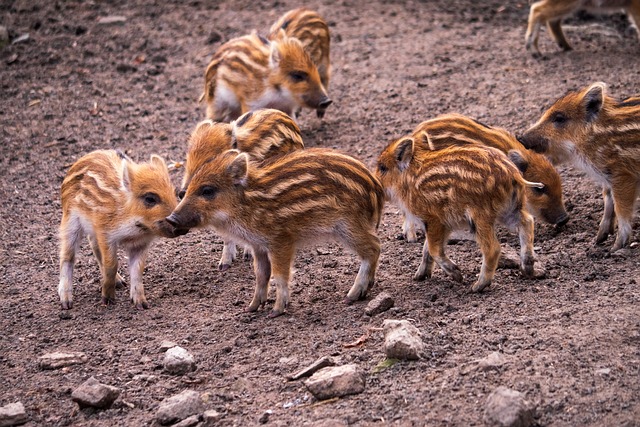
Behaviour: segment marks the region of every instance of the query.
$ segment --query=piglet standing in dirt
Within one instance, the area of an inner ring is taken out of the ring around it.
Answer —
[[[149,163],[137,164],[120,152],[103,150],[90,153],[78,160],[69,170],[62,184],[61,193],[63,214],[60,229],[60,280],[58,291],[63,310],[72,308],[72,279],[75,256],[83,237],[87,236],[102,275],[102,302],[106,305],[115,303],[116,282],[124,282],[118,273],[117,250],[119,246],[124,248],[129,259],[130,285],[130,297],[137,308],[148,308],[143,286],[142,278],[147,250],[153,239],[159,236],[171,238],[184,234],[187,230],[178,230],[163,219],[177,206],[175,190],[171,183],[167,167],[162,157],[152,155]]]
[[[298,39],[317,67],[321,82],[326,90],[328,90],[331,72],[330,59],[330,33],[329,28],[325,20],[317,12],[304,8],[297,8],[287,12],[276,21],[272,26],[269,33],[269,39],[273,41],[284,35]],[[318,118],[323,118],[327,107],[316,109]]]
[[[293,119],[281,111],[272,109],[261,109],[248,112],[230,124],[205,120],[199,123],[190,136],[184,175],[179,197],[183,198],[191,178],[202,165],[228,150],[233,148],[246,153],[250,156],[250,160],[260,165],[293,151],[300,150],[304,148],[299,128]],[[231,240],[224,240],[222,255],[217,267],[222,271],[229,269],[236,256],[236,243]],[[245,257],[249,257],[249,248],[245,248]]]
[[[546,24],[551,36],[554,40],[563,50],[568,51],[572,49],[570,45],[567,41],[562,30],[561,23],[562,19],[580,10],[585,10],[598,13],[623,10],[627,12],[632,25],[637,31],[640,24],[640,0],[542,0],[536,2],[531,5],[528,21],[528,26],[525,37],[526,45],[526,49],[535,56],[539,56],[538,39],[541,26]]]
[[[362,261],[354,284],[346,297],[349,302],[363,298],[373,283],[380,251],[380,244],[376,231],[383,210],[384,194],[382,186],[363,164],[352,158],[329,149],[311,149],[292,152],[260,167],[250,162],[247,154],[231,150],[203,165],[192,177],[184,198],[166,221],[178,229],[212,226],[226,238],[249,245],[253,249],[256,287],[254,296],[247,310],[255,311],[266,302],[270,277],[276,288],[276,301],[270,316],[283,314],[289,301],[289,284],[293,260],[297,247],[326,239],[337,240],[355,252]]]
[[[619,102],[605,94],[605,83],[594,83],[588,87],[568,94],[557,101],[543,114],[539,121],[520,137],[520,141],[527,147],[547,155],[556,163],[570,161],[603,186],[604,208],[604,215],[600,223],[596,241],[601,244],[614,230],[616,218],[618,222],[618,234],[611,251],[616,251],[629,245],[632,233],[632,224],[640,191],[640,97],[635,97]]]
[[[272,108],[280,110],[291,116],[297,108],[325,109],[333,102],[328,97],[315,64],[298,39],[286,36],[282,30],[276,41],[270,41],[254,34],[233,39],[222,45],[214,55],[205,73],[205,88],[203,96],[208,105],[207,117],[216,121],[229,122],[236,119],[243,113],[261,108]]]
[[[534,220],[525,208],[525,187],[541,185],[525,181],[518,170],[503,153],[493,148],[476,146],[449,147],[435,151],[418,147],[412,137],[404,137],[388,145],[378,159],[377,175],[385,189],[387,197],[396,203],[410,220],[423,222],[426,227],[426,240],[424,245],[422,261],[414,276],[414,280],[423,280],[427,277],[431,277],[434,261],[454,280],[461,282],[463,278],[461,271],[445,254],[444,249],[451,231],[468,226],[474,234],[483,256],[482,266],[478,280],[472,285],[472,291],[479,292],[491,283],[496,269],[500,254],[500,244],[496,237],[495,226],[498,221],[510,228],[518,230],[521,248],[521,266],[524,276],[533,276],[534,254],[533,248]]]
[[[426,149],[437,150],[451,146],[462,146],[473,145],[493,147],[505,153],[518,168],[527,181],[539,183],[544,185],[526,188],[526,205],[529,212],[537,218],[551,224],[564,225],[569,219],[563,200],[561,179],[558,173],[550,162],[545,156],[527,149],[509,132],[504,129],[483,124],[463,115],[455,114],[448,114],[422,122],[416,127],[412,135],[417,144]],[[417,241],[413,225],[405,222],[404,228],[408,241]]]

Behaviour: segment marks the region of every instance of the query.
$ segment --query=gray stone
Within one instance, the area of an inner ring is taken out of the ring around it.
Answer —
[[[200,416],[198,415],[193,415],[177,423],[172,425],[172,427],[192,427],[198,424],[200,420]]]
[[[198,392],[191,390],[186,390],[181,393],[165,399],[160,403],[156,417],[157,421],[163,425],[173,424],[183,420],[193,415],[201,414],[204,410],[204,404]]]
[[[19,36],[12,41],[12,44],[16,44],[28,42],[30,39],[30,35],[27,33],[26,33]]]
[[[415,360],[419,359],[424,352],[424,344],[421,338],[420,332],[413,324],[406,320],[388,320],[383,321],[384,349],[388,358]]]
[[[80,407],[92,407],[101,409],[105,409],[110,407],[120,394],[120,390],[118,388],[98,382],[94,377],[91,377],[72,392],[72,400],[78,403]]]
[[[196,370],[195,358],[184,348],[177,346],[169,349],[165,354],[163,362],[164,369],[169,373],[176,375],[181,375]]]
[[[174,342],[166,340],[163,340],[160,345],[160,352],[164,353],[165,352],[170,349],[177,346],[178,345]]]
[[[214,427],[222,418],[222,414],[214,410],[208,410],[203,413],[202,417],[203,425],[202,427]]]
[[[323,368],[331,366],[335,366],[335,361],[332,357],[328,356],[324,356],[314,362],[310,365],[302,369],[295,373],[286,377],[290,380],[297,380],[301,378],[310,376],[314,373]]]
[[[24,405],[20,402],[16,402],[0,407],[0,427],[5,427],[14,426],[26,423],[28,420],[25,410]]]
[[[10,40],[8,31],[6,27],[0,25],[0,49],[4,48],[9,42],[9,40]]]
[[[58,369],[63,367],[70,366],[76,364],[81,364],[86,363],[88,359],[86,355],[81,352],[68,353],[56,352],[48,353],[44,355],[39,357],[39,365],[41,369]]]
[[[365,387],[365,380],[363,374],[359,372],[356,365],[351,364],[337,367],[327,367],[320,370],[304,382],[305,386],[314,396],[317,400],[323,400],[348,395],[361,393]]]
[[[374,316],[388,310],[394,306],[394,300],[388,292],[383,292],[378,294],[375,298],[368,303],[364,313],[370,316]]]
[[[501,386],[492,392],[487,400],[484,415],[484,423],[489,426],[506,427],[528,427],[534,424],[533,408],[530,402],[525,399],[523,394],[514,390]]]
[[[477,369],[485,371],[498,369],[499,368],[506,364],[506,360],[504,355],[499,352],[492,352],[486,357],[477,361]]]
[[[103,17],[98,20],[98,24],[103,25],[111,25],[115,24],[122,25],[127,21],[127,18],[123,16],[106,16],[108,17]]]

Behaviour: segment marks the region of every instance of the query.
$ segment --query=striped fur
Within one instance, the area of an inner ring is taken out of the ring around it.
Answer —
[[[289,301],[288,285],[295,252],[299,246],[326,239],[337,240],[355,252],[361,259],[360,270],[353,286],[347,296],[348,301],[354,301],[365,296],[374,279],[381,245],[375,231],[380,221],[384,200],[384,194],[381,184],[360,162],[346,155],[327,149],[310,149],[289,153],[259,168],[250,162],[247,154],[232,150],[206,163],[193,177],[187,189],[185,197],[168,219],[176,228],[185,228],[211,226],[226,238],[247,244],[253,248],[256,279],[256,291],[248,310],[255,311],[266,302],[269,276],[276,287],[276,302],[270,315],[275,316],[283,313]]]
[[[500,245],[495,234],[495,225],[498,221],[512,228],[518,229],[520,238],[522,271],[527,276],[532,276],[534,263],[533,242],[534,221],[524,208],[525,198],[525,186],[537,184],[526,182],[517,169],[502,152],[485,146],[467,145],[458,147],[453,146],[434,151],[415,143],[414,138],[406,137],[393,142],[386,147],[378,159],[377,175],[385,189],[387,197],[396,203],[408,218],[422,221],[426,226],[427,238],[424,245],[422,261],[413,280],[423,280],[427,277],[431,277],[434,261],[450,276],[459,281],[464,280],[460,269],[443,253],[450,231],[469,226],[475,235],[483,256],[481,271],[471,290],[478,292],[491,283],[500,255]]]
[[[587,10],[591,12],[602,12],[622,10],[626,11],[631,22],[637,32],[640,25],[640,0],[541,0],[531,5],[528,22],[528,26],[525,37],[526,45],[526,49],[531,52],[534,56],[540,56],[538,45],[539,32],[542,25],[546,24],[551,36],[554,40],[563,50],[568,51],[572,49],[566,39],[562,30],[561,23],[562,19],[574,13],[579,10]]]
[[[216,121],[229,122],[236,119],[243,113],[261,108],[274,108],[291,115],[295,108],[326,108],[331,102],[322,83],[316,66],[298,39],[283,35],[276,41],[271,42],[253,33],[253,34],[233,39],[222,45],[214,55],[205,73],[205,88],[203,96],[207,103],[207,117]]]
[[[640,190],[640,97],[633,97],[620,102],[606,95],[605,83],[595,83],[585,88],[568,94],[557,101],[543,114],[539,121],[526,132],[520,139],[525,146],[547,155],[556,163],[570,161],[583,170],[603,186],[604,214],[600,223],[596,241],[601,244],[614,230],[616,218],[618,222],[618,233],[612,249],[614,251],[630,245],[632,230],[632,223],[635,213]]]
[[[325,21],[317,12],[303,8],[297,8],[287,12],[276,21],[272,26],[269,33],[269,40],[277,40],[282,34],[300,40],[303,46],[317,67],[321,82],[326,90],[328,90],[331,73],[330,56],[330,33],[328,25]],[[318,109],[317,113],[320,118],[324,116],[325,109]]]
[[[69,170],[61,186],[62,218],[60,229],[60,280],[58,291],[63,309],[72,308],[72,278],[75,255],[84,236],[88,238],[102,274],[102,300],[105,305],[115,303],[115,282],[124,282],[118,273],[117,248],[123,246],[128,255],[131,285],[130,296],[137,308],[148,308],[142,282],[142,278],[147,250],[152,240],[157,236],[174,238],[182,233],[166,222],[165,218],[177,205],[175,191],[171,183],[166,165],[162,158],[152,155],[149,163],[137,164],[121,153],[112,150],[93,152],[79,159]]]
[[[527,210],[537,218],[552,224],[564,224],[569,218],[563,202],[561,178],[548,159],[541,154],[525,149],[512,134],[501,128],[487,126],[472,119],[458,114],[448,114],[421,123],[414,131],[413,136],[418,144],[426,144],[430,141],[432,149],[438,150],[442,148],[454,145],[458,146],[471,144],[488,146],[498,149],[507,155],[520,170],[525,180],[544,184],[543,188],[533,187],[528,187],[526,191]],[[428,134],[428,138],[423,135],[424,131]]]

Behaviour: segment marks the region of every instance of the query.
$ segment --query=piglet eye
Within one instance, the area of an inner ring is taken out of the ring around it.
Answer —
[[[384,164],[380,163],[379,165],[378,163],[378,168],[379,172],[384,173],[385,173],[389,170],[388,169]]]
[[[557,112],[552,116],[551,121],[556,125],[561,125],[565,123],[568,119],[564,114],[560,112]]]
[[[215,197],[218,190],[215,187],[211,186],[205,186],[201,187],[199,192],[202,197],[206,199],[212,199]]]
[[[541,188],[535,187],[532,188],[534,194],[541,195],[546,194],[546,186]]]
[[[294,71],[289,73],[289,78],[295,83],[299,83],[304,81],[307,80],[308,76],[307,72],[301,71]]]
[[[160,203],[160,198],[157,194],[150,192],[149,193],[145,193],[142,197],[143,202],[146,208],[151,208],[155,206]]]

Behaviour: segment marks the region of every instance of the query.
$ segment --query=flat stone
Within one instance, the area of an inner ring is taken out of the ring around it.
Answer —
[[[118,388],[98,382],[94,377],[91,377],[72,392],[72,400],[79,404],[80,407],[92,407],[101,409],[105,409],[110,407],[120,394],[120,390]]]
[[[172,425],[172,427],[192,427],[196,425],[200,422],[200,416],[198,415],[193,415],[177,423]]]
[[[477,369],[480,370],[486,371],[500,368],[501,367],[506,364],[506,360],[504,355],[499,352],[492,352],[486,357],[477,361]]]
[[[163,340],[160,345],[160,352],[164,353],[165,352],[171,348],[175,347],[178,345],[176,343],[168,340]]]
[[[394,306],[394,300],[388,292],[382,292],[369,302],[364,310],[366,315],[373,316],[379,314],[388,310]]]
[[[111,25],[116,24],[121,25],[127,22],[127,18],[123,16],[114,16],[116,15],[112,16],[103,17],[98,20],[98,24],[103,25]]]
[[[314,396],[317,400],[323,400],[348,395],[361,393],[365,387],[365,380],[363,374],[359,372],[356,365],[352,364],[335,367],[327,367],[320,370],[304,382],[305,386]]]
[[[0,408],[0,427],[5,427],[14,426],[26,423],[28,419],[24,406],[21,402],[14,402],[6,405]]]
[[[39,365],[41,369],[46,369],[51,370],[73,365],[86,363],[88,359],[85,353],[79,352],[68,353],[56,352],[52,352],[39,357]]]
[[[188,418],[193,415],[200,415],[204,410],[204,404],[201,399],[199,393],[193,390],[186,390],[181,393],[165,399],[160,403],[156,417],[157,421],[162,425],[166,425],[173,424]]]
[[[487,400],[484,413],[484,421],[487,426],[508,427],[528,427],[534,424],[533,409],[531,403],[526,400],[523,394],[517,391],[501,386],[491,393]]]
[[[292,380],[297,380],[301,378],[310,376],[319,370],[323,368],[331,366],[335,366],[335,361],[332,357],[328,356],[324,356],[314,362],[310,365],[304,368],[293,374],[287,376],[287,379]]]
[[[176,375],[181,375],[196,370],[195,358],[184,348],[177,346],[166,351],[163,363],[164,369],[169,373]]]
[[[392,320],[388,319],[383,322],[384,348],[386,354],[388,358],[411,360],[418,360],[424,352],[424,344],[421,338],[421,333],[413,324],[406,320]]]
[[[27,33],[26,33],[19,36],[12,41],[12,44],[16,44],[28,42],[30,39],[30,35]]]
[[[202,420],[203,424],[202,427],[212,427],[216,426],[218,422],[222,419],[222,413],[221,415],[218,411],[212,410],[207,410],[209,411],[205,411],[202,415]]]

